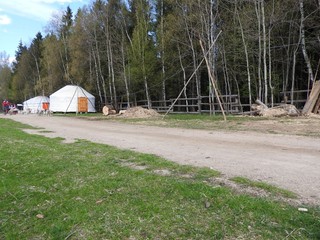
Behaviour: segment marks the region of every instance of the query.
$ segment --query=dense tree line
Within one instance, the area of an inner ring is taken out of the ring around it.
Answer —
[[[60,15],[54,16],[48,24],[45,37],[39,32],[28,46],[19,43],[16,53],[16,61],[10,69],[5,54],[1,54],[0,83],[1,96],[7,96],[17,103],[37,95],[48,95],[67,84],[78,84],[95,94],[100,106],[111,104],[117,108],[120,101],[133,103],[139,100],[146,100],[148,106],[152,108],[152,101],[163,101],[177,96],[187,82],[191,82],[183,91],[183,97],[215,96],[212,83],[215,83],[220,94],[238,94],[245,103],[250,103],[256,98],[268,104],[279,103],[284,96],[279,93],[284,91],[289,98],[295,89],[309,89],[317,77],[320,61],[320,2],[316,0],[203,0],[96,0],[92,3],[80,9],[74,14],[69,7]],[[214,78],[211,82],[210,75]]]

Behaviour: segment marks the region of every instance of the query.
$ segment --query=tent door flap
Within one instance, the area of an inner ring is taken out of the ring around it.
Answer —
[[[88,112],[88,98],[86,97],[78,97],[78,112]]]

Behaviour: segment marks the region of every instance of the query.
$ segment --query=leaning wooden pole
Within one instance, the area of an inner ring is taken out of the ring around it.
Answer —
[[[192,74],[186,83],[176,99],[175,100],[171,105],[170,107],[164,115],[163,118],[169,113],[176,103],[186,88],[189,83],[192,79],[193,77],[200,67],[205,59],[204,57],[200,62],[197,67]],[[217,36],[216,38],[208,50],[204,55],[206,58],[206,56],[210,51],[215,44],[218,38],[222,31],[220,31]]]
[[[227,120],[226,115],[223,107],[222,104],[219,93],[217,89],[217,88],[216,84],[215,79],[211,70],[209,62],[207,56],[207,52],[206,54],[201,40],[200,41],[200,45],[202,50],[204,54],[204,58],[206,62],[209,77],[211,81],[211,83],[213,88],[218,102],[222,112],[224,119],[225,122]]]
[[[186,83],[181,91],[175,100],[171,105],[170,107],[164,115],[163,118],[169,113],[176,103],[184,91],[191,80],[203,62],[204,60],[203,58],[202,60],[197,67]]]

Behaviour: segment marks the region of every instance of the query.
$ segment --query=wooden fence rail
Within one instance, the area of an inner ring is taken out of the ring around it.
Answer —
[[[212,98],[208,96],[201,96],[198,98],[193,97],[191,98],[183,98],[175,99],[171,99],[164,101],[152,101],[152,109],[153,109],[160,113],[166,113],[170,108],[170,113],[199,113],[197,114],[206,113],[211,113],[213,114],[222,112],[218,103],[215,98]],[[246,103],[242,104],[240,100],[238,95],[234,94],[230,95],[221,95],[222,105],[224,109],[227,114],[238,114],[243,113],[244,109],[250,109],[250,105]],[[280,95],[283,100],[282,102],[273,104],[276,106],[285,103],[292,104],[296,106],[297,108],[302,109],[306,101],[310,91],[308,90],[298,90],[293,92],[294,99],[289,99],[285,96],[291,95],[291,92],[281,92]],[[140,100],[130,104],[130,106],[140,106],[146,108],[148,108],[147,100]],[[126,109],[128,105],[125,101],[119,104],[119,110]],[[176,101],[175,105],[172,108],[171,105]]]
[[[222,112],[219,106],[218,102],[214,101],[207,96],[202,96],[198,98],[183,98],[175,99],[171,99],[164,101],[152,101],[152,109],[153,109],[160,113],[166,113],[171,107],[170,113],[220,113]],[[233,113],[238,113],[242,111],[241,105],[237,95],[223,95],[221,97],[225,111],[230,114]],[[140,107],[148,108],[147,100],[141,100],[134,103],[130,103],[130,106],[142,106]],[[124,102],[120,104],[119,109],[126,109],[128,104]],[[172,108],[171,105],[176,101],[175,105]]]

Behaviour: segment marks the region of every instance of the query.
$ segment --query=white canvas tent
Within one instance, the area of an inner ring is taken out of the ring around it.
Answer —
[[[96,112],[95,107],[95,97],[91,94],[82,88],[78,86],[72,85],[67,85],[50,95],[50,111],[55,112],[61,112],[65,113],[70,112]]]
[[[44,104],[49,104],[50,100],[48,97],[44,96],[36,96],[36,97],[29,99],[23,102],[23,110],[32,113],[37,113],[43,111],[41,110],[46,110],[42,107],[44,107]]]

